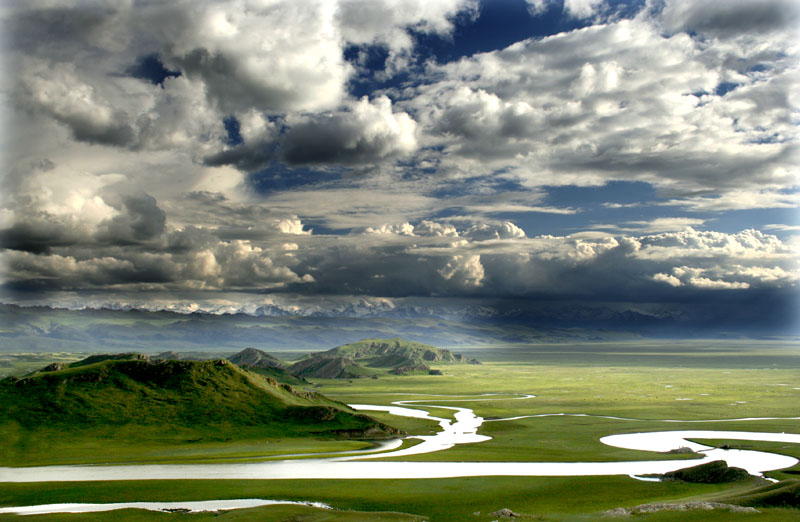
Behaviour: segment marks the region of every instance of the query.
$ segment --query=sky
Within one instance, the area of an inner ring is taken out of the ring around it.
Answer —
[[[800,83],[800,2],[793,0],[482,0],[342,0],[128,1],[1,0],[2,28],[2,190],[0,214],[0,302],[75,307],[130,306],[151,309],[245,311],[268,304],[296,312],[355,304],[389,311],[409,303],[491,310],[496,303],[567,310],[574,303],[591,303],[594,315],[608,310],[677,316],[706,311],[708,321],[758,321],[769,315],[778,329],[792,326],[798,300]]]

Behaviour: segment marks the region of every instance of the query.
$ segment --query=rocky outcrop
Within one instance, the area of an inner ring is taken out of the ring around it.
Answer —
[[[503,508],[490,514],[490,516],[505,518],[516,518],[520,517],[520,514],[514,512],[510,509],[506,508]]]
[[[660,512],[665,511],[682,511],[701,510],[705,511],[718,510],[722,510],[734,513],[760,513],[754,508],[714,502],[704,502],[671,503],[663,503],[645,504],[630,508],[619,507],[611,510],[605,511],[602,515],[611,516],[627,516]]]

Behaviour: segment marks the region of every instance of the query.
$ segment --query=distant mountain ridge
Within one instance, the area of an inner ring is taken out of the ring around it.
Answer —
[[[631,339],[637,336],[620,332],[581,329],[540,329],[508,324],[499,325],[485,320],[464,323],[430,317],[409,319],[400,317],[337,317],[285,315],[279,316],[257,316],[242,314],[177,313],[172,311],[119,310],[97,309],[72,310],[39,306],[27,307],[0,304],[0,351],[84,351],[147,352],[154,349],[178,353],[234,351],[250,347],[265,350],[316,350],[321,347],[347,344],[354,339],[396,337],[441,346],[496,346],[502,344]]]
[[[266,352],[251,347],[243,350],[227,358],[230,361],[245,369],[263,376],[275,379],[282,382],[295,386],[310,384],[305,379],[289,371],[286,364],[274,356]]]
[[[253,348],[247,348],[227,359],[232,362],[243,367],[274,368],[285,369],[286,365],[277,358],[261,350]]]
[[[430,345],[394,338],[392,339],[367,339],[334,348],[325,352],[313,354],[289,367],[289,371],[302,377],[331,378],[353,378],[378,375],[377,369],[389,369],[389,373],[400,375],[411,373],[432,373],[429,363],[465,363],[480,364],[476,359],[468,360],[462,355]]]
[[[144,355],[125,354],[96,356],[59,368],[51,368],[20,378],[8,378],[0,381],[0,424],[13,423],[27,429],[62,427],[66,429],[109,428],[137,425],[150,434],[180,430],[205,434],[212,432],[216,438],[246,428],[263,436],[292,437],[379,438],[397,435],[399,431],[354,411],[344,404],[327,398],[317,393],[299,390],[285,383],[244,370],[225,359],[202,361],[151,360]]]
[[[176,304],[100,302],[87,307],[84,303],[65,303],[57,306],[0,304],[0,349],[23,351],[91,351],[112,348],[118,351],[144,351],[155,345],[164,350],[211,350],[218,346],[269,349],[314,349],[327,344],[343,344],[354,338],[383,338],[398,337],[445,346],[495,346],[502,344],[581,342],[639,340],[643,338],[689,338],[788,340],[800,339],[800,324],[795,321],[794,297],[771,313],[740,321],[741,309],[751,309],[752,303],[733,300],[725,306],[707,307],[704,302],[684,303],[676,307],[667,302],[649,303],[600,303],[583,301],[524,301],[508,299],[483,302],[479,300],[426,298],[366,298],[345,302],[334,299],[296,303],[292,301],[260,304]]]

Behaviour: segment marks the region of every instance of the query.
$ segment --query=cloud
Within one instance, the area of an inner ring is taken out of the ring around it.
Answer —
[[[280,220],[277,224],[276,227],[281,233],[295,235],[310,235],[312,230],[305,231],[302,222],[295,217],[293,218]]]
[[[654,233],[680,231],[690,227],[694,227],[702,225],[706,222],[702,219],[679,217],[663,217],[645,221],[630,221],[622,223],[619,225],[593,225],[592,228],[599,230],[612,230],[620,232],[637,233]],[[611,207],[615,209],[620,207]]]
[[[139,242],[153,239],[162,235],[165,231],[166,215],[162,209],[158,207],[156,200],[148,194],[142,193],[125,196],[122,201],[124,212],[100,224],[99,236],[108,241],[121,242]]]
[[[589,18],[604,8],[605,0],[563,0],[563,11],[569,16],[576,18]],[[556,0],[526,0],[530,13],[535,16],[547,11],[552,5],[557,4]]]
[[[77,140],[101,144],[123,146],[129,145],[134,140],[134,131],[128,121],[128,116],[122,111],[114,108],[109,102],[98,95],[93,87],[79,79],[73,66],[61,64],[54,65],[45,63],[28,61],[22,65],[20,92],[18,96],[22,105],[43,112],[68,127]]]
[[[473,177],[495,171],[528,187],[568,185],[597,186],[615,180],[643,181],[653,185],[666,197],[682,196],[713,207],[713,199],[741,191],[778,191],[796,182],[796,144],[799,132],[788,115],[795,113],[797,61],[788,58],[789,44],[765,40],[761,53],[743,57],[737,48],[701,44],[682,31],[665,37],[654,21],[643,15],[633,19],[616,21],[543,38],[520,41],[505,49],[463,58],[456,62],[429,67],[432,82],[420,86],[397,105],[411,110],[421,127],[420,144],[438,172],[461,177]],[[718,85],[734,79],[739,87],[726,94],[716,94]]]
[[[155,24],[160,36],[170,38],[162,51],[166,64],[182,72],[191,79],[202,82],[210,99],[220,106],[223,112],[229,113],[256,107],[271,112],[283,112],[287,110],[318,110],[336,106],[345,96],[344,88],[350,69],[342,57],[339,35],[334,20],[336,5],[326,2],[280,2],[266,5],[242,0],[234,9],[227,5],[208,3],[176,3],[163,8],[149,22]]]
[[[433,2],[424,0],[347,0],[339,3],[336,17],[344,39],[350,44],[358,46],[367,46],[378,45],[386,48],[387,56],[385,66],[389,74],[399,72],[411,61],[415,41],[407,29],[411,28],[417,33],[447,36],[454,30],[453,19],[458,15],[468,17],[476,17],[478,10],[478,0],[438,0]]]
[[[789,29],[796,29],[800,14],[797,2],[790,0],[731,0],[724,2],[700,3],[689,0],[668,0],[660,14],[664,24],[670,31],[691,31],[721,37],[733,37],[755,33],[769,33]]]
[[[5,250],[2,261],[7,268],[5,290],[10,289],[128,291],[212,292],[217,293],[266,290],[312,296],[327,295],[368,295],[388,297],[509,298],[563,300],[578,299],[601,302],[644,301],[694,302],[719,292],[779,291],[796,288],[800,279],[796,245],[763,232],[747,230],[734,234],[685,228],[679,231],[614,236],[585,234],[529,237],[512,222],[474,224],[461,228],[435,221],[388,223],[365,228],[362,233],[335,236],[310,234],[298,218],[287,218],[253,231],[247,239],[242,231],[192,227],[169,231],[161,241],[103,244],[92,246],[51,244],[47,250]],[[126,223],[135,223],[137,214],[128,202]],[[141,197],[136,202],[143,211],[152,201]]]
[[[475,241],[482,241],[494,239],[517,239],[526,237],[525,232],[520,228],[511,222],[505,222],[499,225],[483,224],[473,225],[463,233],[463,236]]]
[[[314,282],[310,274],[299,275],[290,268],[295,262],[283,245],[273,249],[264,249],[244,240],[220,241],[203,231],[190,230],[173,234],[169,248],[162,249],[157,247],[149,251],[129,248],[93,249],[94,256],[82,260],[78,256],[86,256],[84,249],[74,249],[74,256],[54,252],[42,253],[8,250],[2,252],[2,263],[6,268],[6,284],[12,287],[31,288],[39,290],[92,290],[109,291],[114,290],[143,291],[154,290],[184,292],[192,290],[236,290],[277,289],[288,285]]]
[[[0,221],[6,291],[212,296],[216,299],[267,291],[313,299],[356,295],[417,298],[585,301],[722,302],[724,296],[774,295],[798,287],[797,237],[745,230],[735,234],[711,230],[722,213],[750,209],[790,209],[798,206],[798,103],[797,8],[785,0],[704,3],[673,0],[647,3],[627,20],[618,6],[595,0],[529,1],[533,13],[561,11],[562,24],[586,27],[447,62],[433,60],[424,35],[459,46],[457,27],[479,14],[477,1],[364,1],[98,2],[34,1],[9,5],[1,14],[5,28],[3,90],[11,103],[4,107],[4,173]],[[591,196],[569,202],[570,186],[600,187],[616,181],[597,193],[623,202],[645,191],[647,202],[605,203]],[[604,204],[624,221],[598,225],[610,212],[596,207]],[[275,173],[290,179],[283,184],[257,183]],[[791,232],[792,224],[764,229]]]
[[[800,232],[800,225],[773,224],[768,224],[763,227],[764,230],[775,230],[787,232]]]
[[[483,284],[485,276],[485,271],[479,255],[475,255],[465,256],[457,255],[452,257],[445,262],[444,266],[438,269],[438,273],[447,281],[453,281],[461,288],[479,287]]]
[[[756,189],[746,190],[733,189],[720,195],[709,195],[689,196],[658,202],[657,205],[668,206],[678,206],[690,211],[718,211],[741,210],[759,208],[796,208],[800,202],[800,193],[780,190],[760,190]]]
[[[282,142],[282,156],[288,163],[296,165],[311,164],[325,164],[356,165],[372,163],[408,154],[414,151],[417,145],[415,136],[416,122],[405,112],[393,113],[390,99],[384,96],[375,99],[371,102],[365,97],[349,106],[347,111],[322,114],[311,117],[303,117],[289,120],[290,129]]]
[[[384,224],[379,227],[367,227],[365,231],[366,234],[395,235],[400,235],[411,236],[415,235],[415,227],[409,223],[407,222],[397,225]]]

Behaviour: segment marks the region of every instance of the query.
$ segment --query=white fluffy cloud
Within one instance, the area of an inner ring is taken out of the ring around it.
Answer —
[[[595,14],[604,4],[604,0],[563,0],[563,11],[570,16],[577,18],[588,18]],[[530,11],[536,15],[540,14],[553,5],[557,4],[556,0],[526,0]]]
[[[686,206],[716,203],[714,198],[702,199],[691,194],[701,192],[719,197],[731,192],[773,191],[776,200],[788,197],[776,191],[797,183],[795,144],[797,140],[797,59],[794,46],[766,39],[759,52],[744,56],[728,44],[707,45],[680,31],[666,37],[652,18],[642,15],[635,19],[611,22],[541,39],[519,42],[503,50],[476,55],[431,69],[440,81],[422,86],[403,103],[414,110],[423,130],[423,145],[445,149],[446,155],[431,155],[440,170],[473,177],[493,170],[530,186],[551,185],[599,185],[611,180],[638,180],[653,184],[664,194],[687,197]],[[720,83],[735,81],[738,87],[724,95],[715,94]],[[748,199],[751,206],[773,206],[773,202],[764,197]]]
[[[407,29],[412,28],[417,32],[447,35],[453,31],[453,17],[458,13],[474,16],[477,14],[477,0],[344,0],[339,4],[337,20],[340,25],[343,38],[352,45],[381,45],[386,47],[388,51],[386,65],[390,72],[398,72],[406,65],[413,52],[414,41]]]

